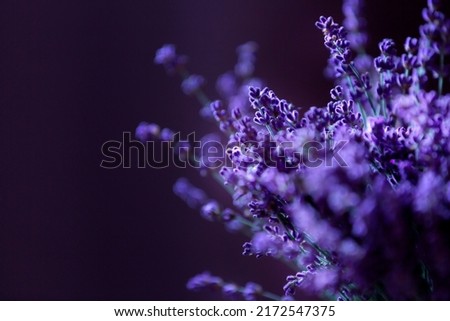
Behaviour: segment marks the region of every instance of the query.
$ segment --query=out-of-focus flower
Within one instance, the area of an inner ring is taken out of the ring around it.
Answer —
[[[295,299],[301,292],[318,298],[343,300],[378,299],[410,300],[415,299],[450,299],[450,94],[445,92],[450,68],[450,20],[440,11],[440,1],[429,0],[422,14],[425,22],[420,28],[420,38],[406,38],[402,50],[389,38],[379,41],[379,54],[371,59],[364,47],[368,40],[362,0],[345,0],[343,4],[344,25],[337,24],[332,17],[320,17],[315,25],[322,31],[325,46],[330,54],[327,74],[336,81],[330,92],[331,99],[326,106],[303,109],[279,97],[259,79],[253,78],[256,44],[251,41],[237,48],[238,61],[234,69],[221,75],[215,85],[221,100],[208,101],[201,89],[203,77],[186,74],[172,45],[166,45],[157,52],[155,62],[180,73],[183,91],[188,94],[195,94],[202,104],[202,113],[215,121],[225,140],[227,163],[220,169],[212,168],[212,163],[204,162],[199,172],[218,178],[231,195],[232,207],[224,207],[184,179],[176,181],[173,191],[210,221],[223,223],[228,230],[243,233],[249,240],[243,244],[243,255],[258,257],[269,256],[284,263],[294,271],[280,287],[281,296],[265,292],[261,286],[250,282],[243,286],[225,281],[208,273],[199,274],[188,282],[188,289],[213,289],[232,299]],[[141,140],[170,138],[173,133],[154,124],[140,123],[135,134]],[[209,135],[203,140],[210,141],[213,136]]]

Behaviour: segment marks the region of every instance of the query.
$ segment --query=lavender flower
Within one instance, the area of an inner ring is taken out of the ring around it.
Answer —
[[[221,292],[226,298],[235,300],[244,298],[249,300],[264,299],[280,300],[282,298],[264,290],[259,284],[249,282],[243,287],[233,283],[224,282],[221,278],[214,276],[209,272],[203,272],[190,279],[187,284],[187,288],[194,291],[203,290],[208,290],[214,292]]]
[[[210,101],[201,90],[202,78],[187,73],[171,45],[160,48],[154,61],[170,69],[181,70],[183,92],[198,97],[205,114],[216,121],[219,130],[228,141],[226,152],[229,162],[218,171],[206,162],[200,172],[217,178],[231,195],[232,209],[208,198],[204,192],[182,178],[175,183],[174,192],[209,221],[221,223],[230,231],[244,234],[247,240],[243,245],[243,255],[257,257],[268,256],[285,264],[294,271],[280,287],[281,297],[267,292],[254,282],[241,286],[204,272],[188,281],[188,289],[212,289],[231,299],[296,299],[302,292],[315,298],[340,300],[383,299],[403,300],[424,299],[450,299],[450,94],[445,92],[444,82],[449,74],[450,22],[440,10],[440,1],[430,0],[422,13],[425,23],[420,28],[420,38],[407,37],[401,50],[389,37],[379,42],[379,53],[373,60],[366,52],[366,21],[362,15],[363,0],[344,0],[344,26],[339,25],[332,17],[320,17],[315,25],[323,32],[324,44],[330,53],[328,70],[332,69],[335,85],[330,91],[331,100],[326,106],[312,107],[305,111],[277,95],[253,75],[257,46],[252,41],[237,48],[238,61],[234,69],[221,75],[215,84],[221,100]],[[153,124],[140,123],[135,134],[142,140],[173,137],[172,132]]]
[[[258,49],[258,45],[253,42],[247,42],[237,48],[238,61],[235,67],[235,74],[244,79],[249,77],[253,74],[254,70],[255,59],[255,55]]]
[[[204,272],[192,278],[191,278],[187,284],[187,288],[190,290],[201,290],[207,288],[213,288],[211,289],[219,288],[223,286],[223,281],[221,278],[211,275],[210,272]]]
[[[191,75],[188,77],[182,82],[181,87],[182,91],[187,95],[191,95],[195,93],[197,91],[204,85],[205,81],[203,77],[199,75]]]
[[[185,178],[179,178],[175,184],[174,183],[173,191],[176,195],[183,199],[191,208],[197,208],[201,206],[207,202],[207,197],[204,191],[194,186]]]
[[[168,73],[173,73],[184,66],[187,60],[186,56],[181,56],[176,53],[175,45],[171,44],[166,44],[157,51],[155,55],[154,62],[157,64],[163,65]]]
[[[158,138],[160,134],[160,129],[159,125],[155,124],[151,124],[146,122],[141,122],[136,129],[135,134],[136,138],[143,142],[150,140],[152,140]]]
[[[342,9],[345,19],[343,24],[348,33],[349,40],[350,46],[353,50],[358,51],[365,52],[365,47],[368,41],[368,36],[365,31],[366,27],[366,21],[363,14],[364,8],[364,1],[358,0],[344,0],[343,2]]]

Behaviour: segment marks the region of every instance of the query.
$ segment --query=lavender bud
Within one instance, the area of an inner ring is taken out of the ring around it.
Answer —
[[[204,85],[205,81],[203,77],[199,75],[190,75],[188,78],[184,79],[181,85],[182,91],[187,95],[191,95],[193,94],[197,91]]]
[[[204,272],[202,273],[197,275],[190,279],[187,284],[187,289],[192,290],[202,290],[206,288],[215,289],[219,288],[223,282],[221,278],[211,275],[210,272]]]
[[[171,44],[167,44],[157,50],[154,60],[155,63],[158,64],[167,65],[171,65],[175,63],[177,59],[177,55],[175,50],[175,46]]]
[[[417,53],[419,46],[419,42],[417,38],[407,37],[405,43],[404,47],[406,52],[410,54],[414,55]]]

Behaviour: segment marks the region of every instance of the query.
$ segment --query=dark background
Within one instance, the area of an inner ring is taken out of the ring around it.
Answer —
[[[186,132],[206,132],[209,128],[199,119],[197,101],[180,93],[178,79],[166,76],[162,67],[153,65],[154,51],[165,43],[175,43],[179,51],[190,56],[190,70],[203,75],[209,80],[207,91],[214,98],[214,81],[219,74],[232,68],[235,62],[235,46],[254,39],[260,46],[256,71],[279,95],[301,106],[325,105],[331,84],[321,75],[327,56],[320,31],[313,26],[318,15],[332,15],[341,22],[340,0],[317,1],[236,1],[167,1],[136,0],[130,1],[4,1],[0,5],[0,147],[0,300],[176,300],[217,298],[204,294],[190,293],[185,288],[186,281],[196,273],[207,270],[240,283],[253,280],[280,294],[287,271],[274,261],[241,256],[241,246],[245,238],[228,234],[221,226],[204,221],[172,193],[172,185],[178,176],[188,176],[214,196],[223,192],[213,182],[201,179],[193,169],[126,169],[106,170],[100,168],[102,142],[112,139],[120,139],[123,131],[133,131],[142,119]],[[420,9],[426,1],[377,1],[368,3],[369,30],[372,34],[371,53],[376,54],[377,43],[384,37],[392,37],[400,43],[408,35],[417,35],[417,26],[421,23]]]

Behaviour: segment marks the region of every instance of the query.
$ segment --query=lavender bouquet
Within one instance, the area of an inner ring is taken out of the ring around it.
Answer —
[[[259,79],[253,76],[257,44],[250,42],[237,47],[238,61],[233,71],[219,76],[216,86],[220,100],[211,101],[202,91],[203,77],[187,72],[186,58],[177,54],[173,45],[165,45],[156,52],[155,62],[164,66],[169,74],[179,74],[182,79],[181,87],[184,93],[197,97],[202,107],[200,114],[204,119],[216,121],[219,130],[196,141],[183,140],[172,131],[144,121],[136,128],[136,137],[143,141],[154,140],[170,141],[179,158],[199,170],[200,174],[214,178],[231,195],[232,205],[226,206],[208,197],[204,191],[194,186],[185,178],[181,178],[174,184],[174,192],[190,206],[198,209],[205,219],[221,223],[231,232],[243,233],[249,239],[243,246],[243,255],[259,257],[268,256],[281,261],[292,269],[280,294],[269,293],[256,283],[238,285],[206,272],[193,277],[187,284],[188,289],[221,291],[227,298],[253,300],[258,299],[291,300],[305,293],[317,299],[352,300],[450,300],[450,95],[446,90],[450,81],[450,20],[445,17],[437,0],[429,0],[422,13],[424,21],[417,38],[407,38],[401,46],[390,39],[383,39],[379,44],[379,53],[373,58],[365,50],[367,39],[364,20],[361,15],[362,0],[345,0],[343,6],[345,19],[342,27],[330,17],[320,17],[316,24],[323,36],[325,46],[330,53],[326,74],[336,82],[330,93],[330,102],[324,107],[301,108],[279,97]],[[207,150],[224,146],[225,158],[212,160]]]

